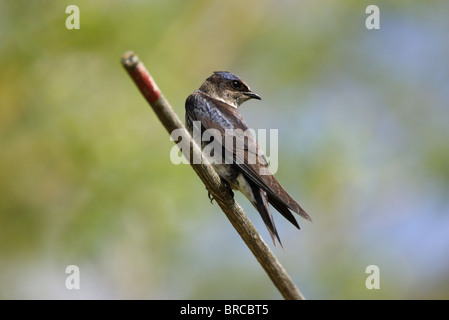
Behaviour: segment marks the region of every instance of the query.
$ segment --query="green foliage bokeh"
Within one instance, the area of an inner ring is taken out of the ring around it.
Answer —
[[[121,54],[131,49],[139,55],[182,120],[185,99],[215,70],[227,70],[242,76],[264,100],[243,105],[241,110],[251,128],[279,128],[279,180],[311,215],[315,223],[301,222],[300,232],[274,213],[286,251],[273,249],[306,297],[322,299],[345,298],[353,299],[448,298],[449,150],[448,146],[449,126],[447,3],[380,2],[381,30],[368,31],[365,27],[367,1],[79,1],[72,3],[52,1],[1,1],[0,12],[0,298],[144,298],[148,299],[277,298],[281,297],[219,209],[208,202],[206,190],[189,166],[171,164],[169,156],[173,143],[119,63]],[[72,264],[80,266],[82,290],[70,291],[65,288],[65,266]],[[365,289],[365,268],[374,263],[381,269],[381,290]],[[65,7],[76,3],[81,13],[80,30],[65,29]],[[242,196],[236,196],[268,243],[269,238],[261,219]]]

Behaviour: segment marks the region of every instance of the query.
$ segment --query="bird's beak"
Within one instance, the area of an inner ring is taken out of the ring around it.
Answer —
[[[253,92],[249,91],[251,92],[244,92],[245,95],[250,97],[251,98],[259,100],[261,100],[261,97],[257,94]]]

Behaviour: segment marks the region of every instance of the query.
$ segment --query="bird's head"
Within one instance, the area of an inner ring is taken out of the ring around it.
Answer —
[[[235,107],[239,106],[244,102],[250,99],[256,99],[261,100],[260,96],[253,92],[245,82],[237,76],[229,72],[221,71],[213,72],[213,75],[208,78],[199,89],[199,91],[211,97],[222,101]]]

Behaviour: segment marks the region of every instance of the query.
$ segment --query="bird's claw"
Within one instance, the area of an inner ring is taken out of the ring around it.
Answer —
[[[209,190],[208,191],[208,197],[211,203],[212,205],[214,200],[214,199]]]
[[[233,199],[234,197],[234,193],[229,183],[225,180],[220,177],[222,182],[230,192],[232,197]],[[208,197],[211,203],[212,205],[214,200],[215,200],[213,196],[211,195],[210,191],[206,188],[208,191]]]

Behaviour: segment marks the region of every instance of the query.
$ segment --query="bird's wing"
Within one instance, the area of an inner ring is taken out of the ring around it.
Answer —
[[[271,204],[294,225],[299,228],[298,224],[288,208],[297,213],[304,218],[311,221],[310,217],[291,196],[287,193],[274,176],[270,173],[267,161],[262,151],[259,147],[254,137],[250,134],[244,134],[248,127],[237,109],[221,101],[211,98],[200,93],[190,95],[186,102],[186,112],[191,120],[201,121],[203,129],[215,129],[220,131],[222,138],[221,144],[224,148],[225,157],[229,163],[234,163],[239,170],[243,173],[246,178],[253,182],[264,191],[265,191]],[[242,130],[234,130],[238,128]],[[232,129],[228,131],[225,129]],[[232,141],[235,143],[228,143]]]

